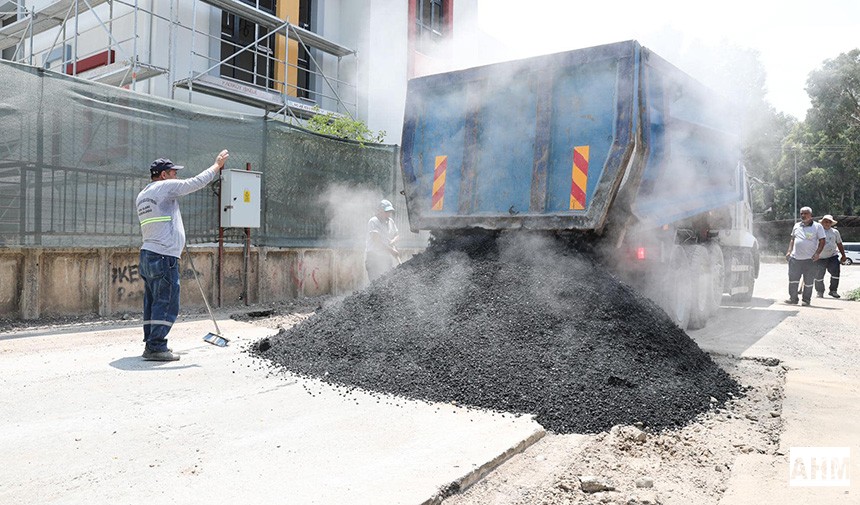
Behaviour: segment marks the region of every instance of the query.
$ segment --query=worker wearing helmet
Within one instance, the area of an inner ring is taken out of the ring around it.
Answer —
[[[365,265],[369,281],[373,281],[395,266],[399,259],[399,252],[395,246],[399,237],[398,230],[393,220],[394,208],[389,200],[381,200],[378,205],[376,214],[369,220],[367,228],[366,253]]]

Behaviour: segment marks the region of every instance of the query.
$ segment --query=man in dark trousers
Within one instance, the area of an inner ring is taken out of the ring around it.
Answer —
[[[804,207],[800,209],[801,222],[795,224],[791,233],[791,238],[786,257],[789,262],[789,298],[784,303],[795,305],[798,303],[798,287],[801,277],[803,278],[802,301],[803,306],[809,306],[814,288],[814,280],[816,269],[815,263],[818,259],[825,245],[825,232],[821,224],[814,221],[811,207]]]
[[[185,245],[185,232],[178,201],[179,197],[202,189],[217,177],[229,156],[228,150],[222,150],[217,156],[213,165],[193,178],[187,179],[177,179],[177,171],[184,168],[165,158],[156,159],[150,166],[151,182],[137,195],[136,204],[143,241],[140,253],[139,272],[145,283],[143,327],[145,347],[142,358],[151,361],[175,361],[180,359],[167,347],[167,336],[178,315],[180,290],[179,267],[180,257]]]
[[[840,232],[832,226],[838,222],[829,214],[822,217],[819,221],[825,232],[825,246],[821,253],[820,258],[817,264],[815,283],[817,295],[820,298],[824,296],[825,286],[824,279],[827,272],[831,275],[828,294],[834,298],[842,298],[838,293],[838,287],[840,279],[840,264],[846,260],[846,256],[842,241]],[[841,253],[841,257],[837,255]]]

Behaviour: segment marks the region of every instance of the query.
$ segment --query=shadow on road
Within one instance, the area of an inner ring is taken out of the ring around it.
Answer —
[[[174,370],[191,368],[200,366],[196,364],[180,365],[178,361],[169,362],[145,361],[139,356],[134,356],[130,357],[126,357],[110,362],[110,366],[125,371],[139,371],[162,370]]]
[[[688,335],[705,351],[723,354],[740,355],[757,342],[786,319],[797,315],[801,308],[777,303],[772,299],[755,297],[747,304],[737,304],[726,300],[715,317],[708,321],[707,326],[700,330],[688,331]]]

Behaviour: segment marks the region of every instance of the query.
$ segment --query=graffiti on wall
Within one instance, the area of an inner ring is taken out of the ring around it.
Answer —
[[[299,259],[294,263],[290,265],[290,276],[292,281],[297,288],[298,292],[301,293],[305,283],[309,279],[313,282],[315,290],[318,290],[320,286],[319,280],[316,278],[320,269],[317,265],[310,269],[306,268],[305,263],[303,259]]]
[[[111,288],[114,293],[114,300],[119,303],[133,301],[137,300],[142,301],[144,292],[144,284],[139,271],[139,264],[135,262],[126,264],[114,264],[111,268]]]
[[[137,301],[142,302],[144,294],[144,281],[140,274],[138,262],[123,264],[115,264],[111,268],[111,288],[114,295],[114,299],[117,303]],[[180,279],[193,281],[195,270],[191,270],[190,266],[180,267]],[[197,275],[202,277],[203,274],[198,270]]]

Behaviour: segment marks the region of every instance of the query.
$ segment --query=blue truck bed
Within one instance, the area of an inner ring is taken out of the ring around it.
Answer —
[[[402,166],[410,224],[412,230],[493,229],[590,230],[601,232],[614,215],[635,216],[639,222],[659,226],[688,218],[745,198],[739,179],[740,153],[735,116],[718,96],[634,40],[412,79],[409,83],[402,140]]]

